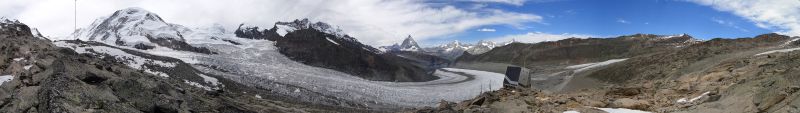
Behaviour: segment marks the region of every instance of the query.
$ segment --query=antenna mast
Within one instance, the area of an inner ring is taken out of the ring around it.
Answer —
[[[74,29],[76,32],[77,28],[77,0],[74,0]]]

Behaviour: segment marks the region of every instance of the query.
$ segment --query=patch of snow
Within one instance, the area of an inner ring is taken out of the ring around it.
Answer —
[[[412,47],[408,48],[401,48],[400,51],[418,51],[418,48],[416,47]]]
[[[27,65],[23,67],[25,70],[29,70],[33,65]]]
[[[255,98],[261,99],[263,98],[259,95],[255,95]]]
[[[783,46],[789,45],[793,42],[795,42],[799,40],[800,40],[800,38],[794,38],[784,43]]]
[[[173,62],[168,62],[156,60],[149,59],[138,56],[131,54],[119,49],[110,47],[102,46],[80,46],[75,44],[62,42],[55,42],[57,46],[70,48],[74,50],[75,52],[80,53],[84,53],[100,55],[108,55],[120,61],[130,67],[136,69],[144,70],[145,72],[164,77],[170,77],[166,73],[160,72],[155,71],[151,70],[144,66],[146,64],[154,65],[158,65],[164,67],[175,67],[177,64]],[[167,56],[173,56],[172,54]],[[128,49],[131,50],[136,50],[134,49]]]
[[[148,69],[145,69],[144,72],[159,76],[164,77],[169,77],[169,75],[165,73],[156,71],[152,71]]]
[[[602,110],[609,113],[653,113],[651,112],[644,111],[638,110],[628,109],[624,108],[596,108]]]
[[[298,29],[295,28],[290,26],[282,25],[274,25],[278,28],[276,32],[282,37],[283,37],[290,32],[292,32]]]
[[[678,103],[690,103],[695,101],[708,95],[711,92],[706,91],[708,92],[705,92],[698,96],[687,100],[687,98],[682,98],[676,101]]]
[[[790,48],[786,49],[774,50],[761,53],[755,55],[753,56],[767,55],[765,54],[781,53],[790,52],[798,50],[800,50],[800,47],[796,48]]]
[[[326,37],[327,40],[332,43],[337,45],[341,45],[328,37]]]
[[[575,111],[565,111],[562,113],[579,113],[581,112]]]
[[[576,69],[575,72],[580,72],[585,71],[590,69],[604,66],[619,62],[627,60],[627,58],[623,58],[625,59],[613,59],[601,62],[591,63],[581,64],[577,65],[567,66],[566,69]]]
[[[184,82],[190,85],[203,89],[208,91],[217,90],[217,89],[218,88],[214,87],[205,86],[199,83],[186,80],[184,80]]]
[[[202,74],[197,74],[200,76],[204,79],[205,82],[210,84],[214,86],[221,85],[218,80],[218,79]]]
[[[678,37],[682,37],[686,35],[687,34],[676,34],[678,35],[673,35],[663,36],[659,36],[659,38],[666,39],[668,39]]]
[[[19,58],[15,58],[12,60],[17,61],[21,61],[25,59],[21,57]]]
[[[12,75],[4,75],[0,76],[0,85],[4,84],[6,82],[10,81],[15,77]]]

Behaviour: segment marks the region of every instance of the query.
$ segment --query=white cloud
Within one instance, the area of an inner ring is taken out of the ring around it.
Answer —
[[[625,24],[629,24],[630,22],[626,20],[622,19],[617,19],[617,22]]]
[[[524,5],[524,3],[528,0],[460,0],[463,1],[482,2],[497,3],[501,3],[513,5],[520,6]]]
[[[496,30],[497,29],[486,28],[482,28],[475,31],[486,32],[495,32]]]
[[[505,36],[487,39],[489,40],[497,42],[507,42],[513,40],[518,42],[529,43],[535,43],[547,41],[556,41],[564,39],[573,38],[584,38],[597,37],[592,35],[576,34],[571,34],[567,33],[561,34],[554,34],[539,32],[527,32],[529,33],[521,34],[507,35]]]
[[[158,14],[166,21],[191,27],[209,26],[215,23],[219,23],[225,26],[230,31],[243,22],[260,26],[271,27],[275,21],[290,21],[295,19],[308,18],[313,21],[322,21],[338,26],[346,32],[367,44],[374,45],[386,45],[402,40],[405,35],[412,34],[419,40],[441,37],[471,30],[482,26],[493,25],[507,25],[517,27],[527,27],[523,24],[534,22],[541,22],[542,17],[534,14],[518,13],[495,9],[464,9],[449,5],[433,5],[414,0],[339,0],[335,1],[325,0],[238,0],[234,1],[202,0],[185,1],[181,0],[78,0],[78,11],[77,24],[79,28],[87,26],[97,18],[103,16],[108,16],[117,10],[129,7],[140,7]],[[35,1],[1,0],[0,5],[0,15],[18,19],[22,22],[38,28],[46,35],[53,36],[65,36],[71,33],[73,29],[73,0],[47,0]]]
[[[744,29],[740,27],[735,23],[730,21],[726,21],[721,19],[715,18],[711,18],[711,21],[713,21],[719,24],[729,27],[745,32],[749,32],[749,30]]]
[[[711,6],[717,10],[730,12],[738,16],[740,16],[753,22],[759,27],[776,30],[778,33],[796,36],[800,36],[800,12],[800,1],[796,0],[690,0],[690,1],[703,5]]]

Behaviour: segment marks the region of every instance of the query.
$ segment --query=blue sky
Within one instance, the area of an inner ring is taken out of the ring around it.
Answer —
[[[530,32],[539,32],[553,34],[580,34],[601,37],[609,37],[639,33],[668,35],[685,33],[700,39],[750,37],[761,34],[775,32],[772,30],[759,27],[749,20],[731,13],[716,10],[712,7],[685,1],[661,0],[562,0],[558,1],[536,2],[527,2],[522,6],[500,3],[486,3],[466,2],[454,3],[458,7],[468,8],[482,5],[486,8],[494,8],[514,12],[534,14],[543,17],[541,21],[524,23],[524,27],[505,25],[488,25],[464,32],[432,39],[428,41],[427,45],[447,42],[451,40],[458,40],[472,42],[493,37],[500,37],[512,34],[522,34]],[[495,32],[482,32],[477,30],[482,28],[495,29]]]

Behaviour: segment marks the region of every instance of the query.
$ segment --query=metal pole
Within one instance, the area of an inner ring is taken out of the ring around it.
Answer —
[[[77,30],[77,0],[74,0],[74,30]]]

